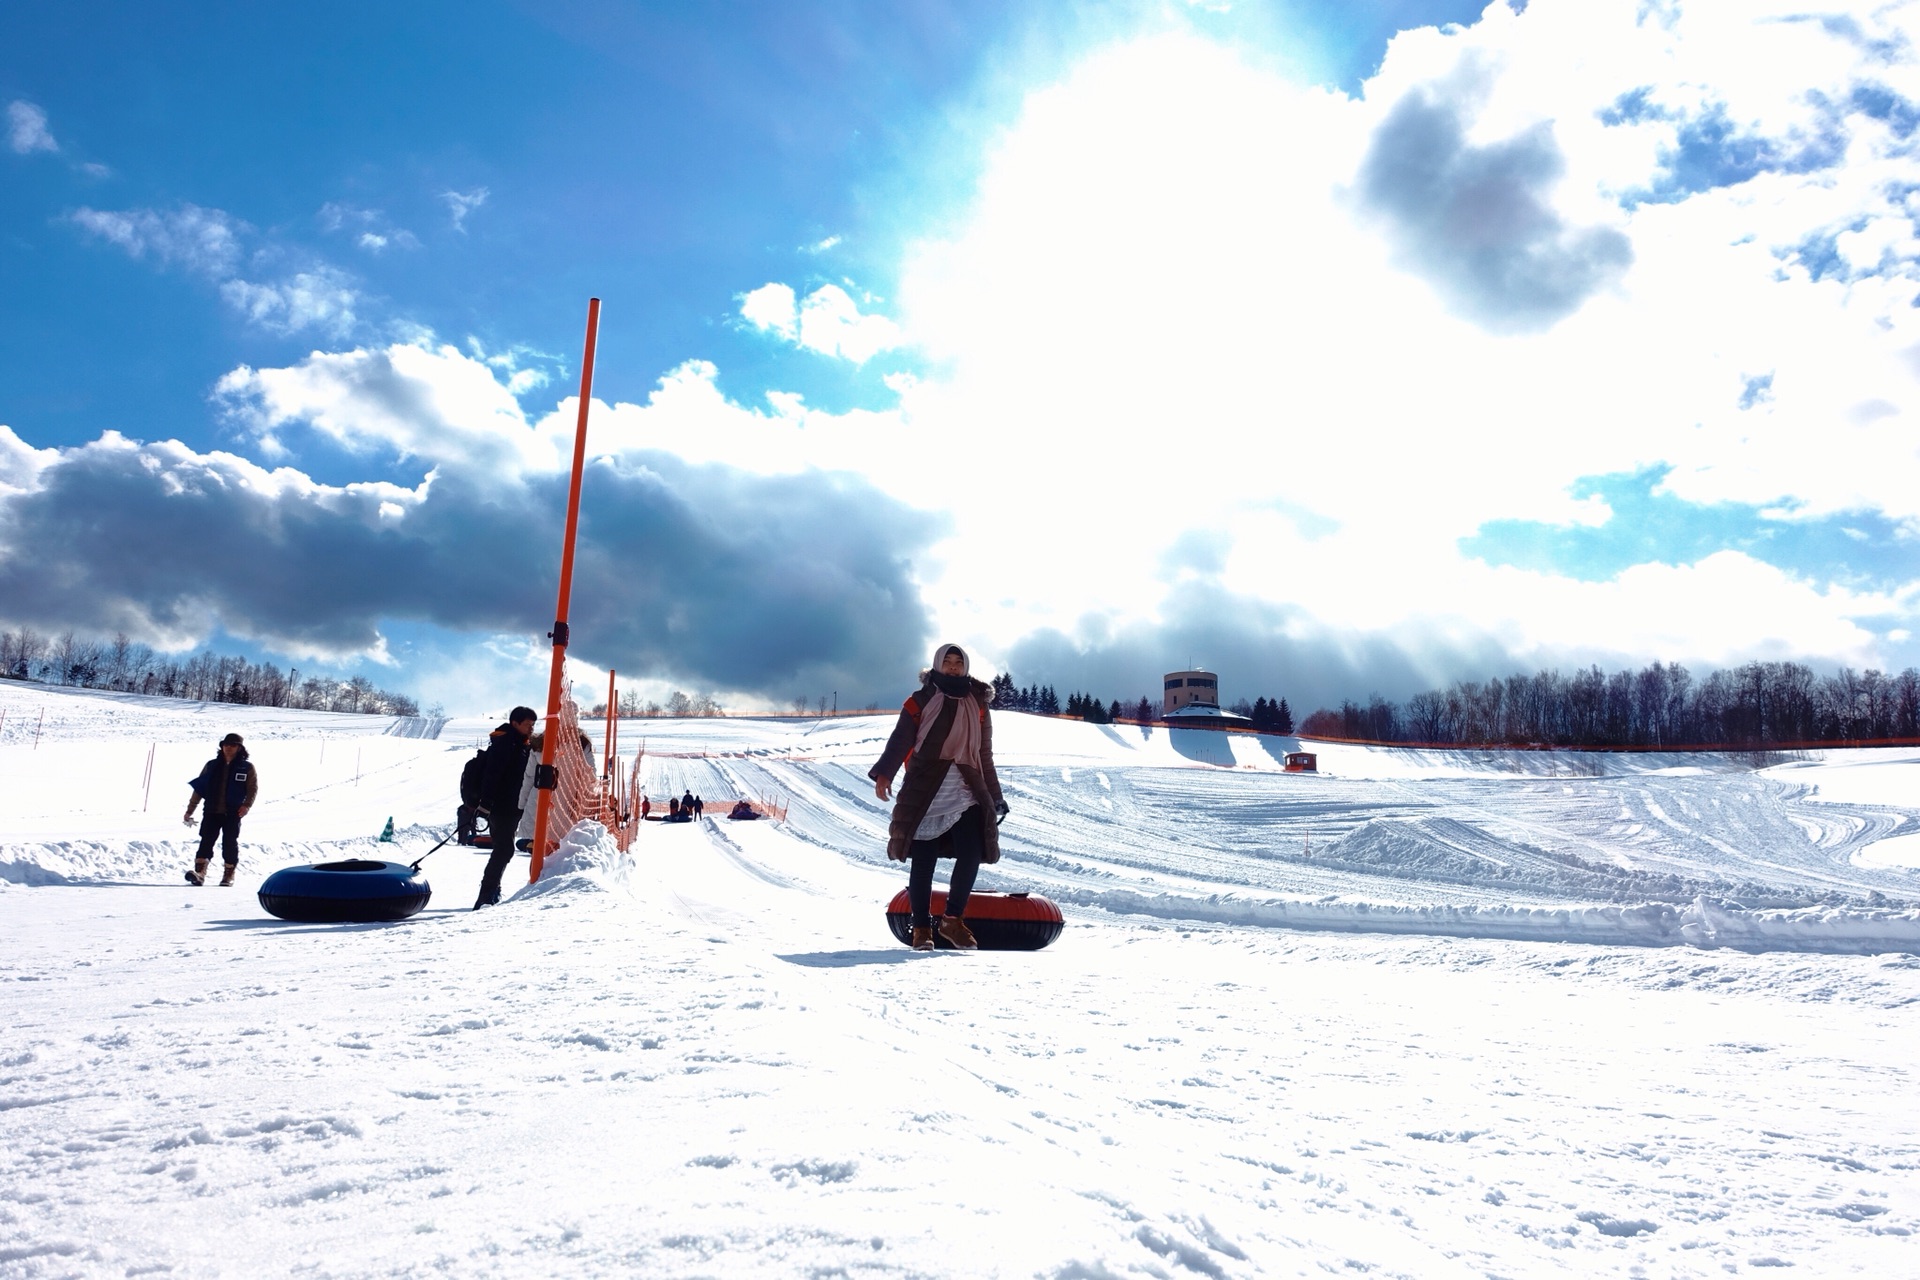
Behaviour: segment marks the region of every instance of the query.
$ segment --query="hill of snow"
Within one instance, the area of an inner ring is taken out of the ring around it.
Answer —
[[[0,1275],[464,1274],[1242,1276],[1340,1271],[1397,1276],[1888,1274],[1914,1271],[1920,1142],[1911,1123],[1911,1011],[1920,1000],[1920,880],[1907,853],[1920,829],[1920,753],[1820,751],[1787,759],[1371,750],[1320,743],[1320,776],[1281,773],[1286,741],[997,716],[1000,766],[1013,808],[991,884],[1047,892],[1070,918],[1061,941],[1037,954],[914,955],[892,942],[881,911],[904,876],[880,856],[885,816],[864,776],[890,726],[886,718],[626,722],[623,750],[645,743],[650,792],[783,797],[787,823],[648,825],[629,857],[582,826],[544,879],[490,912],[469,912],[482,859],[453,846],[428,859],[434,903],[397,926],[294,926],[265,916],[252,891],[278,865],[382,851],[373,838],[391,815],[410,860],[450,825],[458,770],[491,726],[211,706],[0,683],[0,992]],[[235,889],[184,885],[186,782],[229,728],[245,734],[264,783]]]

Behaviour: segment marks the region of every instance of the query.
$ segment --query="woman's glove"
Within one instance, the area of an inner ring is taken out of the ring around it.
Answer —
[[[1003,800],[996,803],[994,807],[996,825],[1002,824],[1008,816],[1010,812],[1008,805]]]

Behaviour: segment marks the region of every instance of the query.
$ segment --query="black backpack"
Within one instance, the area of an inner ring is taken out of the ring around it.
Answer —
[[[462,805],[475,806],[481,803],[483,796],[485,751],[481,750],[463,767],[459,788]]]

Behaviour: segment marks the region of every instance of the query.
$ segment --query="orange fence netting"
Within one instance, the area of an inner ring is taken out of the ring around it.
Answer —
[[[558,780],[549,813],[548,850],[554,849],[575,824],[586,818],[599,822],[611,833],[621,851],[628,850],[641,827],[641,802],[644,797],[643,774],[647,756],[644,740],[625,770],[619,757],[603,776],[600,757],[580,726],[580,712],[567,681],[563,681],[557,725],[548,729],[557,733],[554,761]],[[708,802],[706,807],[714,817],[724,817],[742,802],[763,818],[785,820],[788,807],[773,797],[736,797]],[[649,801],[653,818],[663,817],[668,808],[668,796]]]

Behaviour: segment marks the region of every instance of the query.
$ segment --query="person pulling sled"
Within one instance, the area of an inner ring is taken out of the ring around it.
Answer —
[[[907,698],[881,757],[869,773],[880,801],[893,799],[893,776],[906,766],[891,818],[887,849],[889,860],[910,862],[911,947],[932,951],[936,934],[957,949],[974,949],[978,944],[962,918],[980,866],[999,861],[997,825],[1008,812],[992,758],[991,686],[971,677],[969,657],[958,645],[944,644],[936,648],[930,668],[920,673],[921,688]],[[937,925],[931,917],[932,881],[938,859],[954,859],[945,913]]]

